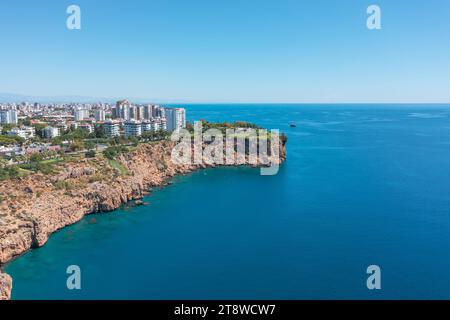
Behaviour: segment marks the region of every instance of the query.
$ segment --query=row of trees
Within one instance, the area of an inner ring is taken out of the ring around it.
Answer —
[[[57,137],[52,140],[54,144],[60,144],[64,141],[69,141],[89,139],[106,139],[103,129],[101,125],[94,125],[94,130],[91,134],[85,129],[78,128],[76,129],[68,129],[61,134],[61,135]],[[38,125],[35,127],[37,139],[41,140],[45,140],[44,135],[44,130],[46,126]]]
[[[127,138],[125,137],[116,137],[110,140],[109,143],[110,147],[103,151],[104,156],[109,159],[113,159],[119,154],[128,152],[129,150],[126,145],[133,145],[135,146],[139,144],[139,142],[147,142],[164,140],[170,138],[170,133],[164,130],[159,130],[155,132],[145,132],[140,136],[132,136]]]
[[[204,132],[212,128],[217,129],[221,131],[224,136],[227,129],[261,129],[263,128],[255,124],[243,121],[227,122],[215,123],[217,122],[211,122],[204,120],[200,120],[202,123],[202,131]],[[282,144],[286,144],[288,139],[285,133],[280,133],[280,140]],[[194,126],[191,122],[186,125],[187,130],[192,133],[194,132]]]
[[[240,128],[247,129],[251,128],[256,129],[261,129],[261,127],[255,124],[243,121],[227,122],[210,122],[206,120],[200,120],[202,123],[202,131],[206,131],[213,128],[216,129],[220,130],[223,134],[225,134],[227,129],[238,129]],[[190,123],[187,123],[186,128],[189,132],[194,132],[194,124]]]
[[[19,177],[21,173],[21,169],[28,170],[26,171],[41,172],[47,174],[53,172],[53,166],[49,162],[45,162],[45,160],[58,156],[58,153],[54,151],[46,151],[42,153],[36,153],[28,156],[22,155],[14,156],[12,161],[16,161],[19,164],[13,165],[8,165],[8,162],[4,159],[0,159],[0,180],[11,179],[15,179]]]
[[[25,141],[23,138],[15,136],[10,136],[0,135],[0,146],[17,145],[23,145],[24,141]]]
[[[78,128],[79,129],[69,129],[65,131],[59,136],[53,139],[52,141],[55,145],[62,144],[63,141],[69,141],[89,139],[100,139],[107,140],[102,128],[99,124],[94,127],[94,132],[90,133],[87,130]],[[13,145],[22,145],[26,142],[23,138],[14,136],[7,136],[7,134],[13,127],[12,125],[8,124],[2,127],[0,138],[0,146]],[[41,142],[45,142],[49,140],[45,138],[44,129],[48,126],[39,124],[34,126],[35,130],[35,136],[28,141],[30,143]]]
[[[111,139],[108,139],[105,134],[101,125],[95,125],[93,133],[89,133],[87,130],[79,128],[75,129],[68,129],[61,134],[60,136],[53,138],[52,142],[56,145],[60,145],[65,141],[82,141],[93,140],[99,143],[109,143]],[[167,131],[161,130],[155,132],[144,132],[141,137],[132,138],[134,137],[127,138],[121,137],[113,139],[115,144],[126,143],[130,142],[129,139],[135,142],[144,141],[151,141],[167,139],[169,135]],[[25,141],[23,138],[6,136],[7,133],[12,129],[12,125],[5,125],[2,129],[2,135],[0,135],[0,145],[10,145],[15,144],[22,145]],[[35,130],[35,137],[29,140],[30,143],[39,142],[45,142],[49,140],[45,138],[44,129],[48,126],[39,124],[34,126]],[[76,151],[78,149],[74,146]]]

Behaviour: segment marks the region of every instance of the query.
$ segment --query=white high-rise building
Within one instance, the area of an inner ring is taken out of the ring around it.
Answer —
[[[100,109],[95,111],[95,117],[96,121],[103,121],[101,122],[105,121],[106,117],[106,114],[104,110],[103,110]]]
[[[110,121],[106,121],[103,125],[103,128],[104,132],[107,137],[113,137],[120,136],[120,124],[116,122],[109,120]]]
[[[82,121],[88,119],[89,119],[89,110],[85,109],[79,109],[74,111],[74,115],[75,121]]]
[[[59,136],[60,134],[60,129],[56,127],[53,127],[49,126],[45,128],[44,127],[43,133],[45,138],[50,139],[52,139]]]
[[[126,100],[120,100],[122,101],[117,101],[117,102],[112,114],[113,118],[118,119],[124,119],[129,120],[130,118],[130,110],[131,104]]]
[[[9,110],[0,110],[0,123],[3,124],[9,124],[10,122],[10,117]]]
[[[18,122],[17,110],[13,109],[8,109],[10,110],[0,110],[0,123],[3,124],[17,124]]]
[[[159,117],[164,118],[165,116],[165,109],[162,107],[158,105],[154,105],[153,107],[152,105],[152,117],[156,118]]]
[[[141,136],[142,132],[142,125],[140,121],[132,120],[130,120],[124,123],[124,133],[125,137],[136,136]]]
[[[152,130],[152,122],[150,121],[143,121],[142,124],[142,133],[147,132],[153,131]]]
[[[15,109],[11,109],[10,111],[10,115],[11,123],[13,124],[17,124],[18,122],[18,117],[17,110]]]
[[[145,105],[144,108],[144,114],[143,116],[145,120],[149,120],[153,118],[153,106],[151,105]]]
[[[160,124],[160,129],[166,131],[167,131],[167,122],[166,118],[161,118],[159,122]]]
[[[128,117],[125,117],[125,120],[138,120],[137,115],[137,107],[133,105],[130,105],[128,108]]]
[[[144,107],[142,106],[135,106],[135,115],[134,119],[137,120],[141,121],[144,120]]]
[[[167,123],[167,131],[174,131],[185,127],[186,125],[186,112],[184,108],[165,108],[165,116]]]
[[[159,119],[154,119],[151,121],[152,131],[154,131],[155,132],[160,130],[161,128]]]

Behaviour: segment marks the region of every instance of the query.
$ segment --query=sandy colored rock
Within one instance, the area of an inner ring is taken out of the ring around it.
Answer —
[[[125,169],[125,173],[111,166],[108,160],[100,157],[62,165],[57,168],[59,173],[52,175],[34,174],[18,180],[8,180],[0,182],[0,261],[0,265],[5,263],[32,248],[43,246],[51,234],[64,227],[80,221],[86,214],[111,211],[120,207],[123,203],[135,199],[141,199],[152,187],[164,185],[168,179],[178,174],[184,174],[209,166],[204,164],[196,165],[176,165],[171,160],[171,153],[175,142],[165,141],[161,142],[142,144],[134,151],[119,156],[116,161]],[[11,285],[10,277],[2,273],[2,297],[8,298]],[[285,157],[284,145],[281,151],[280,162],[284,161]]]
[[[6,274],[0,273],[0,300],[9,300],[11,296],[12,286],[12,280],[10,276]]]

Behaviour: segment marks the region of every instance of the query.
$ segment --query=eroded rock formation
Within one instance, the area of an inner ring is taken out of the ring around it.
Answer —
[[[0,273],[0,300],[9,300],[11,296],[12,286],[12,280],[10,276],[9,275]]]
[[[60,229],[81,220],[84,216],[91,213],[112,211],[127,201],[140,198],[152,187],[164,185],[168,179],[178,174],[184,174],[200,168],[204,168],[208,165],[175,165],[171,160],[171,153],[173,146],[173,142],[166,141],[140,145],[136,150],[119,156],[115,162],[120,164],[118,168],[105,158],[86,159],[59,166],[57,174],[52,175],[34,174],[18,180],[8,180],[0,182],[0,265],[5,263],[32,248],[43,246],[51,234]],[[11,279],[8,275],[0,274],[0,297],[7,300],[10,296]],[[283,145],[281,152],[281,161],[285,160],[285,150]]]

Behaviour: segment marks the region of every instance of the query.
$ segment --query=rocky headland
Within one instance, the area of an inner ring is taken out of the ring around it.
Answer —
[[[43,246],[47,241],[50,235],[60,229],[79,221],[88,214],[113,211],[128,201],[140,199],[146,194],[151,187],[166,185],[169,179],[176,175],[189,173],[195,170],[213,166],[204,164],[189,164],[185,165],[175,164],[171,161],[171,153],[175,142],[167,141],[156,142],[141,144],[133,151],[118,155],[114,161],[115,165],[109,160],[103,157],[82,160],[58,165],[56,173],[45,175],[41,173],[36,173],[23,178],[7,180],[0,182],[0,266],[31,249]],[[0,299],[10,299],[12,287],[12,280],[9,275],[0,273]],[[279,157],[275,157],[270,161],[277,163],[283,162],[286,156],[285,145],[281,143]]]

